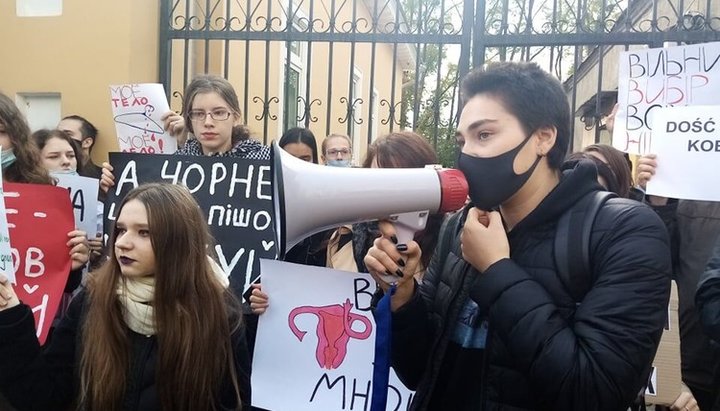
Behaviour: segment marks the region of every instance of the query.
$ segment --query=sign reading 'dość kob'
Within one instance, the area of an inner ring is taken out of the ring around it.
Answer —
[[[657,171],[647,185],[647,194],[674,198],[711,201],[720,201],[720,187],[717,183],[717,177],[720,173],[720,124],[715,123],[720,119],[720,106],[696,106],[692,107],[676,107],[659,109],[654,124],[654,135],[651,147],[653,153],[657,155]]]

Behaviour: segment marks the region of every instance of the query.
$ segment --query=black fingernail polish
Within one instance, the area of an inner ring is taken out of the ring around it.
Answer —
[[[404,277],[404,273],[399,269],[394,273],[399,277],[402,278]]]
[[[388,276],[392,276],[393,274],[388,270],[385,271],[385,272]]]
[[[405,267],[405,262],[401,259],[400,259],[397,261],[398,263],[401,267]]]
[[[390,238],[391,240],[394,244],[398,244],[398,240],[396,235],[392,235]]]
[[[408,250],[408,246],[405,244],[400,244],[396,246],[396,249],[401,252],[404,252]]]

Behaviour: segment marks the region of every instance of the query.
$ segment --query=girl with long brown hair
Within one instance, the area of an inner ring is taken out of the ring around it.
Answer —
[[[211,240],[205,220],[197,203],[185,187],[163,184],[147,184],[132,190],[121,203],[109,245],[110,259],[102,268],[90,274],[87,286],[73,301],[65,318],[57,328],[52,343],[42,352],[35,337],[33,315],[29,307],[20,303],[6,278],[0,278],[0,365],[0,389],[17,409],[60,409],[74,403],[80,410],[237,410],[250,405],[250,362],[238,303],[227,288],[227,279],[207,256]]]

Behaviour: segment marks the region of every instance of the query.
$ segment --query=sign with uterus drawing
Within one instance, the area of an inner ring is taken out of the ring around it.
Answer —
[[[269,260],[261,260],[262,288],[268,294],[270,306],[260,317],[254,354],[252,380],[254,406],[275,411],[292,410],[369,410],[372,391],[372,374],[375,334],[375,322],[370,309],[371,298],[376,284],[369,274],[355,273]],[[387,410],[407,409],[414,393],[405,387],[391,369],[388,391]],[[282,395],[278,395],[278,387],[282,387]]]

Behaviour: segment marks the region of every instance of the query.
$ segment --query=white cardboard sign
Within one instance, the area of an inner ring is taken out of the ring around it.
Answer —
[[[150,83],[148,84],[127,84],[110,86],[111,102],[119,146],[121,152],[160,154],[173,154],[177,149],[177,140],[165,132],[161,116],[170,110],[165,93],[163,85]]]
[[[696,200],[720,201],[720,187],[717,183],[717,178],[720,173],[720,124],[715,124],[720,118],[720,106],[697,106],[693,107],[660,108],[653,124],[654,134],[651,149],[657,156],[657,167],[656,172],[647,185],[647,193],[665,197]]]
[[[252,371],[253,406],[278,411],[343,410],[369,410],[372,391],[372,369],[375,334],[375,322],[369,309],[375,283],[369,274],[354,273],[263,259],[261,265],[263,290],[270,296],[270,307],[260,316]],[[414,394],[403,385],[391,369],[389,384],[387,410],[407,409]]]

